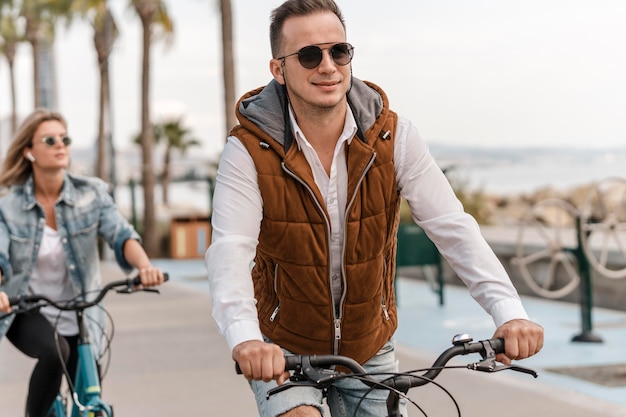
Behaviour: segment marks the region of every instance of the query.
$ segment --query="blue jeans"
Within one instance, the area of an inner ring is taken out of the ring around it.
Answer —
[[[337,381],[329,388],[326,401],[332,417],[382,417],[387,416],[386,400],[388,395],[388,390],[372,389],[359,381],[351,378],[346,378]],[[289,411],[299,406],[307,405],[317,408],[321,415],[325,415],[323,404],[323,393],[318,389],[310,387],[294,387],[273,395],[267,400],[266,395],[268,390],[277,386],[276,382],[251,381],[250,385],[255,395],[260,417],[276,417]],[[363,366],[368,373],[394,373],[399,371],[398,363],[395,357],[395,339],[390,339],[377,354]],[[406,415],[406,402],[401,400],[402,415]],[[378,378],[383,379],[390,375],[384,375]],[[287,354],[291,353],[283,349]],[[363,402],[359,403],[364,396]]]

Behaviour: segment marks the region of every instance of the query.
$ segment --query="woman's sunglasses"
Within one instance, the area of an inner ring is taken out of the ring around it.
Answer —
[[[52,136],[48,136],[41,139],[41,142],[51,147],[55,146],[57,142],[56,138]],[[60,139],[64,146],[68,146],[72,144],[72,139],[66,136]]]
[[[297,52],[277,58],[278,59],[284,59],[291,56],[297,55],[300,63],[305,69],[314,69],[321,63],[323,56],[323,50],[329,50],[333,60],[337,65],[344,66],[352,61],[354,47],[348,43],[338,43],[328,48],[324,48],[314,45],[304,47]]]

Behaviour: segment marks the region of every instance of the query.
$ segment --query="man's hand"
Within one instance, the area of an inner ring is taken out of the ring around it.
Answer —
[[[279,386],[289,378],[289,372],[285,371],[285,365],[284,354],[282,350],[278,345],[255,340],[239,343],[233,350],[232,357],[239,365],[244,376],[249,380],[263,380],[265,383],[275,379]]]
[[[520,319],[515,319],[505,323],[497,328],[493,336],[495,338],[503,338],[505,341],[505,353],[497,355],[497,360],[504,364],[510,364],[512,360],[518,360],[527,358],[534,355],[540,351],[543,345],[544,339],[544,332],[541,326],[528,320]]]

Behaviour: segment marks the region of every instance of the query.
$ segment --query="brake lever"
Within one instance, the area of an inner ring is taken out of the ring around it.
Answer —
[[[484,372],[489,372],[491,373],[506,370],[510,370],[518,372],[530,374],[536,379],[538,376],[537,372],[529,368],[527,368],[517,365],[496,365],[496,353],[487,341],[482,341],[484,349],[484,354],[481,354],[483,358],[481,361],[474,363],[468,364],[466,368]]]
[[[296,377],[294,373],[294,376],[290,377],[289,381],[279,386],[273,388],[269,390],[266,394],[266,398],[269,399],[273,395],[288,389],[295,387],[312,387],[318,389],[324,389],[330,386],[334,381],[336,375],[327,376],[318,380],[314,380],[308,379],[304,376],[300,374]]]
[[[38,312],[43,306],[41,303],[37,303],[29,305],[27,305],[29,304],[22,301],[20,303],[13,307],[13,309],[11,313],[6,314],[6,315],[1,317],[2,319],[11,315],[16,314],[24,314],[34,312]]]
[[[128,286],[121,289],[117,289],[116,292],[120,294],[132,294],[132,293],[140,291],[151,292],[158,294],[161,292],[157,289],[151,288],[137,288],[130,286]]]
[[[308,357],[303,357],[303,361],[302,366],[291,375],[288,382],[267,391],[266,398],[268,399],[273,395],[293,387],[300,386],[313,387],[319,389],[324,389],[332,385],[333,381],[337,378],[338,374],[334,371],[327,369],[321,369],[314,367],[311,365]]]
[[[469,369],[490,373],[497,372],[505,370],[509,370],[524,373],[531,375],[535,378],[538,378],[538,373],[532,369],[524,367],[517,365],[495,365],[491,366],[482,364],[482,361],[476,363],[468,364],[467,367]]]
[[[269,399],[271,396],[291,388],[298,386],[303,386],[310,387],[319,388],[317,384],[313,381],[307,380],[302,380],[292,381],[290,377],[291,382],[287,382],[282,384],[267,391],[266,395],[266,399]]]

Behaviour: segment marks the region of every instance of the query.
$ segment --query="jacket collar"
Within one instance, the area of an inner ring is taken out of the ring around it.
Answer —
[[[65,171],[62,190],[58,201],[62,201],[67,205],[74,206],[76,199],[76,190],[71,179],[71,175]],[[34,176],[31,174],[23,185],[23,190],[22,190],[24,197],[23,210],[31,210],[37,203],[34,193]]]

